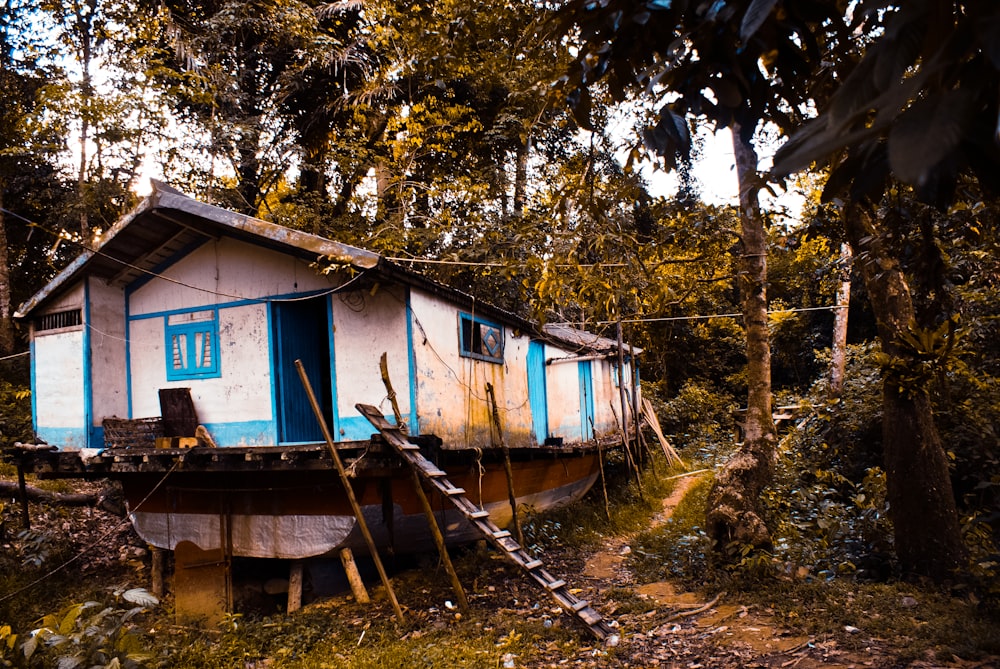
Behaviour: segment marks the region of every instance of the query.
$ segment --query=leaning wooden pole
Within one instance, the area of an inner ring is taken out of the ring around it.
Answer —
[[[503,456],[509,500],[512,514],[512,521],[518,543],[524,546],[524,539],[518,518],[516,497],[513,482],[513,476],[509,450],[503,433],[493,385],[487,382],[486,391],[492,407],[492,418],[499,436]]]
[[[413,485],[426,517],[433,538],[446,571],[451,581],[452,587],[462,612],[467,614],[469,610],[469,603],[456,571],[450,559],[444,537],[441,531],[428,498],[422,486],[420,478],[416,471],[411,468],[411,473]]]
[[[367,525],[345,469],[339,457],[331,434],[301,360],[296,359],[295,364],[309,401],[321,430],[360,529],[394,610],[398,622],[403,622],[403,613],[380,558],[372,536]]]

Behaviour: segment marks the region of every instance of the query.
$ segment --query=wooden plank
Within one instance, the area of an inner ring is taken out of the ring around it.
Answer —
[[[191,396],[190,388],[163,388],[158,391],[163,424],[164,436],[169,437],[195,437],[198,425],[198,420]]]

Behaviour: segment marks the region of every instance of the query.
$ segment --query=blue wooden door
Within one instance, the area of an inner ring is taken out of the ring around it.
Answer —
[[[528,388],[529,402],[536,442],[540,445],[544,443],[548,436],[547,390],[545,360],[544,354],[545,348],[542,342],[530,341],[527,357]]]
[[[594,439],[595,407],[591,360],[578,362],[580,398],[581,436],[583,440]]]
[[[286,443],[316,442],[323,440],[322,431],[315,417],[295,365],[295,359],[301,359],[329,427],[333,430],[332,392],[327,298],[315,299],[272,303],[273,332],[275,357],[275,386],[279,442]]]

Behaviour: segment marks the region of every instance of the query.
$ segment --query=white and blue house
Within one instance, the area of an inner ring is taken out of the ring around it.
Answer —
[[[86,251],[15,313],[30,325],[33,419],[37,439],[64,449],[102,449],[104,419],[159,416],[159,389],[189,387],[198,417],[220,447],[289,446],[320,442],[322,437],[294,368],[295,359],[303,360],[337,442],[369,440],[373,428],[353,409],[358,402],[381,406],[387,415],[393,415],[379,371],[380,356],[385,353],[399,408],[411,434],[436,434],[445,449],[482,448],[491,444],[491,414],[485,387],[493,384],[508,444],[514,449],[591,442],[596,438],[617,437],[619,399],[617,342],[576,329],[537,325],[407,269],[375,253],[204,204],[158,182],[151,194],[103,235],[97,248]],[[627,358],[624,379],[637,373]]]

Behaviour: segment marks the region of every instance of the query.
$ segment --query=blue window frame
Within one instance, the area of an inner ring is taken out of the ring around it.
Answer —
[[[170,315],[166,319],[165,330],[167,381],[201,378],[220,377],[218,334],[218,315],[216,310],[205,310]]]
[[[465,313],[460,313],[460,348],[462,356],[496,363],[504,363],[504,334],[503,327]]]

